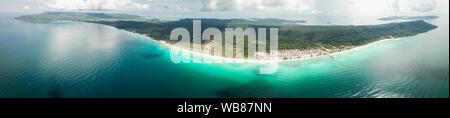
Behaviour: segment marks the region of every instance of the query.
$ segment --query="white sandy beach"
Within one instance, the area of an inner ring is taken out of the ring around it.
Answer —
[[[271,57],[267,56],[257,59],[242,59],[230,58],[219,56],[217,56],[197,51],[195,51],[188,49],[178,47],[165,42],[166,41],[152,39],[152,38],[145,35],[133,32],[125,31],[127,30],[121,30],[127,32],[128,32],[132,34],[137,35],[152,41],[155,41],[171,49],[178,49],[182,51],[182,52],[186,52],[192,54],[194,58],[202,59],[215,60],[223,60],[224,62],[247,63],[263,63],[276,62],[291,61],[295,61],[308,60],[326,56],[333,58],[333,55],[345,53],[346,52],[358,50],[358,49],[370,47],[372,45],[380,43],[386,41],[395,39],[397,39],[392,37],[383,39],[370,43],[361,46],[353,47],[346,49],[333,50],[332,52],[328,52],[320,49],[304,50],[293,49],[287,50],[278,50],[278,56],[274,57],[273,56]]]

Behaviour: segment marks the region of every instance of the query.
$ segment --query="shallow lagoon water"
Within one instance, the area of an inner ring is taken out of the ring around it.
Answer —
[[[280,62],[277,73],[269,75],[259,74],[259,66],[254,64],[182,64],[172,63],[170,59],[170,49],[155,42],[122,30],[107,26],[87,23],[70,22],[30,23],[14,20],[12,15],[1,15],[0,27],[0,97],[14,98],[19,97],[127,97],[145,97],[170,98],[177,97],[284,97],[305,98],[330,97],[334,98],[349,97],[449,97],[449,53],[448,16],[427,22],[438,25],[437,29],[411,37],[402,38],[382,42],[337,54],[333,54],[334,58],[324,57],[309,60]]]

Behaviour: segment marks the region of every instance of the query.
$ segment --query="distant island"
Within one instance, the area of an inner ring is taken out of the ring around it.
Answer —
[[[440,18],[437,16],[432,15],[428,16],[393,16],[376,19],[379,20],[430,20]]]
[[[305,23],[308,21],[300,20],[287,20],[283,19],[271,18],[250,18],[251,22],[248,23],[250,23],[255,22],[260,24],[273,25],[279,25],[283,24],[281,25],[296,24]]]
[[[24,21],[38,23],[56,21],[76,21],[80,22],[95,21],[135,21],[154,22],[163,22],[158,19],[146,19],[143,17],[135,15],[121,14],[116,14],[96,13],[88,13],[68,12],[43,12],[45,13],[30,15],[23,15],[14,19],[16,19]]]
[[[41,14],[27,15],[16,17],[16,19],[29,22],[48,22],[62,20],[93,23],[107,25],[128,31],[140,34],[170,45],[176,42],[169,40],[171,30],[178,27],[184,27],[192,32],[192,21],[198,19],[202,20],[202,29],[209,27],[214,27],[219,28],[222,32],[227,27],[240,27],[244,29],[248,27],[261,28],[279,28],[279,41],[278,45],[279,53],[279,57],[286,60],[293,59],[310,58],[325,55],[350,49],[359,46],[385,39],[391,39],[401,37],[413,36],[417,34],[426,32],[438,27],[421,20],[374,25],[303,25],[299,24],[307,21],[294,21],[279,19],[234,19],[190,18],[182,19],[175,21],[170,21],[155,19],[146,19],[142,17],[133,15],[119,14],[91,13],[67,12],[46,12]]]

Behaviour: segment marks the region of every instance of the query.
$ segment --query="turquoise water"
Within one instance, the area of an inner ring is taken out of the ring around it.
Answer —
[[[303,61],[280,62],[277,72],[271,75],[261,75],[258,70],[260,66],[253,64],[175,64],[170,61],[170,49],[162,46],[155,42],[133,34],[107,26],[85,23],[69,22],[29,23],[13,20],[14,14],[1,14],[0,19],[0,97],[14,98],[19,97],[128,97],[153,97],[161,98],[195,97],[283,97],[306,98],[329,97],[333,98],[352,97],[449,97],[449,51],[448,16],[427,22],[440,26],[436,29],[426,33],[394,40],[385,41],[346,52],[333,55],[333,59],[326,57]]]

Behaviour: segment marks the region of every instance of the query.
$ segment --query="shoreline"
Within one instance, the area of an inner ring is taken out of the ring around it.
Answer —
[[[222,59],[224,64],[225,63],[233,62],[238,63],[267,63],[282,62],[297,61],[301,61],[314,59],[321,58],[327,56],[331,57],[329,58],[335,58],[330,55],[336,55],[341,54],[347,52],[354,51],[362,48],[366,48],[372,45],[391,40],[399,40],[400,37],[397,38],[393,37],[385,38],[383,37],[376,41],[366,44],[354,47],[352,46],[351,48],[347,49],[341,49],[335,50],[330,53],[324,54],[321,55],[317,53],[313,53],[312,56],[307,56],[299,58],[297,58],[283,59],[279,57],[275,57],[275,59],[242,59],[230,58],[208,54],[178,47],[175,46],[167,43],[164,41],[160,40],[156,40],[144,34],[128,31],[123,29],[119,29],[115,27],[107,25],[85,22],[79,22],[81,23],[85,23],[110,27],[117,29],[120,31],[144,38],[148,40],[153,41],[162,45],[170,49],[175,48],[180,49],[180,51],[187,52],[193,55],[193,59],[200,59],[200,61],[206,57],[211,62],[215,61],[210,59]],[[299,50],[297,49],[290,49],[288,50],[278,50],[278,54],[281,51],[286,51]],[[311,50],[301,50],[303,51],[298,51],[301,52],[306,52]],[[312,49],[315,50],[320,50],[322,49]],[[322,53],[327,51],[323,51]],[[73,22],[75,21],[70,21]]]
[[[241,59],[218,56],[213,55],[195,51],[190,49],[186,49],[174,46],[174,45],[169,44],[162,40],[156,40],[144,34],[128,31],[123,29],[119,29],[115,27],[107,25],[87,22],[80,22],[81,23],[85,23],[105,26],[114,28],[124,32],[144,38],[148,40],[154,41],[165,46],[166,47],[171,49],[174,48],[180,49],[181,51],[190,53],[194,60],[195,59],[200,59],[201,62],[206,56],[206,59],[209,59],[209,62],[215,61],[210,59],[221,59],[226,63],[234,62],[235,63],[267,63],[280,62],[299,61],[315,59],[320,58],[327,56],[332,59],[335,58],[332,56],[339,54],[367,47],[371,45],[380,43],[385,41],[392,40],[397,40],[403,37],[398,37],[396,38],[391,36],[388,38],[383,37],[379,38],[379,40],[366,44],[358,46],[352,46],[344,47],[347,49],[322,49],[323,47],[315,49],[305,50],[293,49],[283,50],[279,50],[277,51],[278,55],[298,55],[295,59],[290,56],[284,56],[290,58],[276,57],[269,57],[272,59]],[[304,53],[313,50],[322,50],[318,52],[320,53],[306,53],[308,56],[302,55],[299,59],[298,54],[299,53]],[[297,52],[293,54],[287,53],[282,53],[280,54],[280,52]],[[77,22],[79,21],[69,21],[72,22]],[[332,50],[329,52],[327,51]]]
[[[309,60],[323,57],[328,56],[331,58],[335,58],[330,55],[335,55],[356,50],[370,46],[376,44],[390,40],[398,40],[398,38],[391,37],[389,38],[380,38],[380,40],[366,44],[360,46],[352,47],[348,49],[342,49],[336,50],[330,53],[327,53],[327,52],[320,49],[304,50],[293,49],[285,50],[278,50],[279,55],[293,55],[285,52],[296,52],[296,54],[301,53],[310,52],[315,50],[319,53],[307,53],[299,58],[298,55],[294,58],[283,59],[278,56],[273,59],[242,59],[230,58],[203,53],[188,49],[182,48],[169,44],[164,41],[160,40],[156,40],[143,34],[136,33],[121,29],[118,29],[132,34],[146,39],[149,40],[157,42],[170,49],[175,48],[181,50],[182,52],[186,52],[192,54],[194,60],[195,59],[200,59],[200,61],[206,57],[208,59],[214,59],[210,61],[212,61],[215,59],[223,59],[224,62],[230,62],[243,63],[241,62],[258,63],[279,62],[298,61]]]

